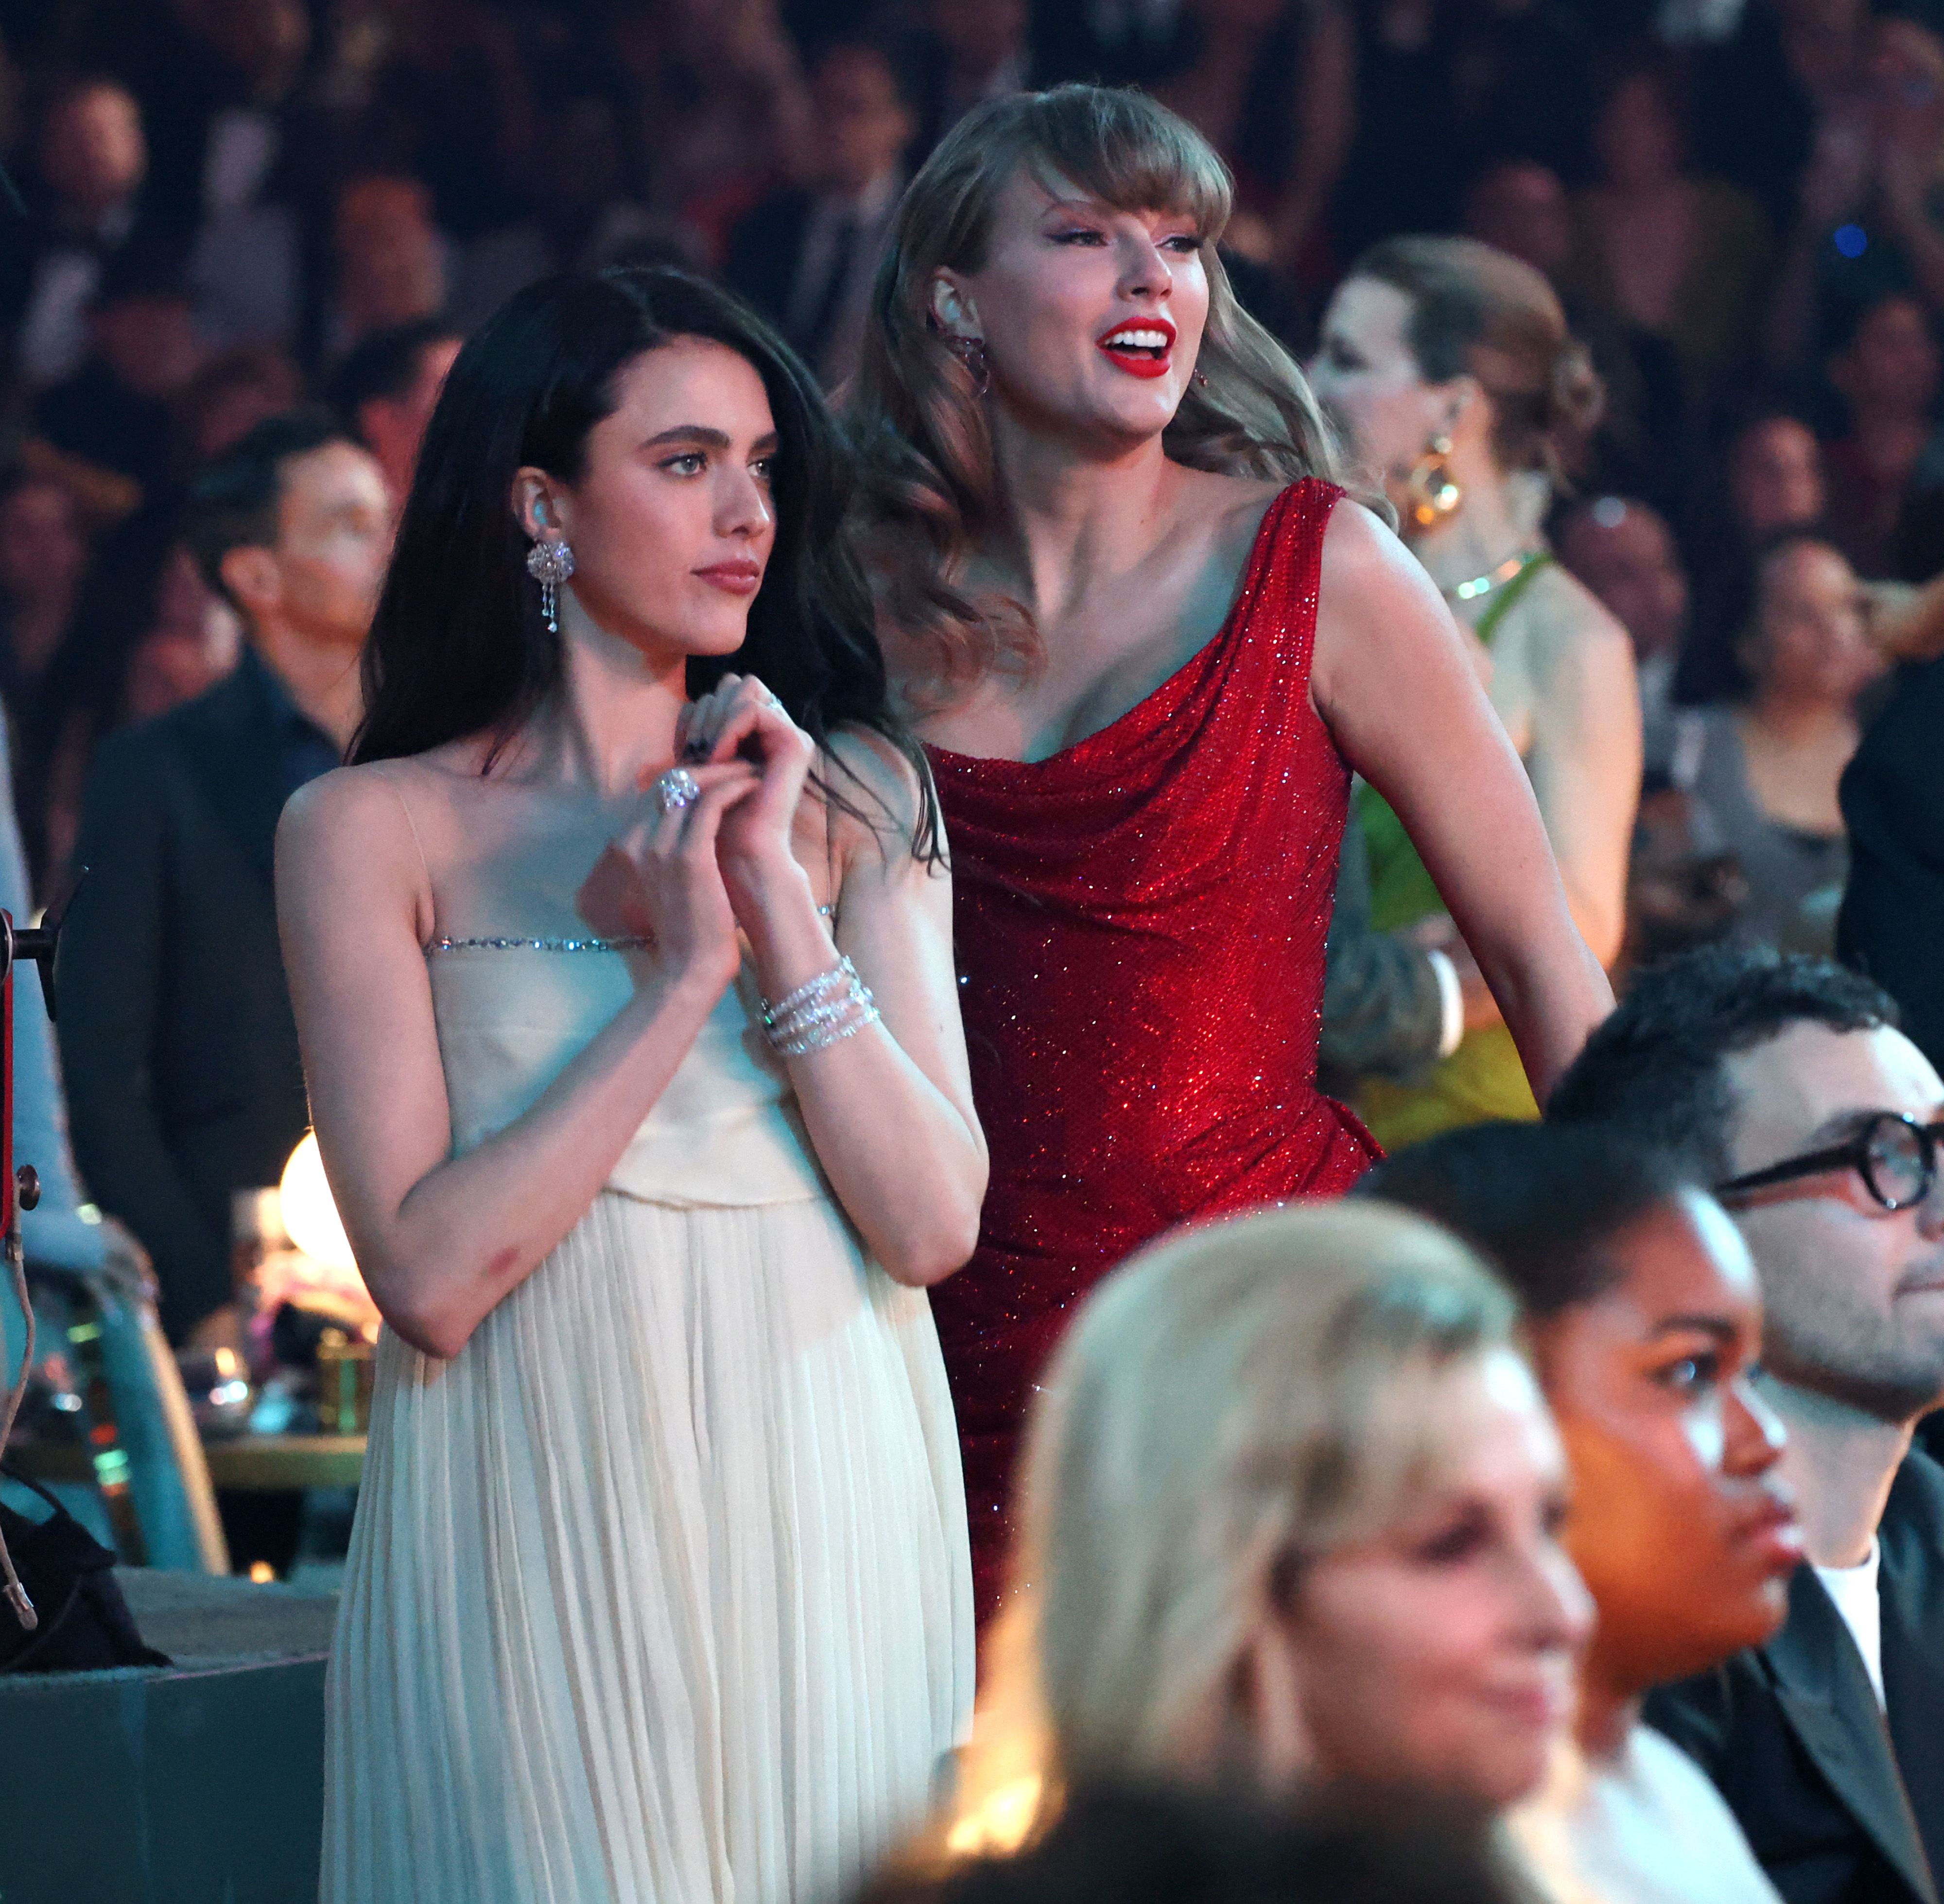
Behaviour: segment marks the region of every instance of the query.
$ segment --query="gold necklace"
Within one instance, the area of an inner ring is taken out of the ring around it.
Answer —
[[[1489,572],[1441,591],[1447,599],[1461,602],[1469,602],[1488,595],[1515,579],[1546,552],[1543,546],[1535,546],[1514,554]]]

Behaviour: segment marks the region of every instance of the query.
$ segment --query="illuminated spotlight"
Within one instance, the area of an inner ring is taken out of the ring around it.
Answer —
[[[355,1260],[328,1184],[315,1133],[307,1133],[291,1155],[279,1186],[283,1223],[293,1244],[306,1254],[328,1266],[348,1270],[356,1269]]]
[[[1833,241],[1836,249],[1844,258],[1854,259],[1861,257],[1867,248],[1869,241],[1867,233],[1860,225],[1852,223],[1841,226],[1834,234]]]

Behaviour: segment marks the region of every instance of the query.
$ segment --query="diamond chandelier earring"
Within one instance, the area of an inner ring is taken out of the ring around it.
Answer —
[[[1448,435],[1433,436],[1426,451],[1413,466],[1404,482],[1410,521],[1420,530],[1431,528],[1454,514],[1463,503],[1464,492],[1449,463],[1453,444]]]
[[[540,585],[542,613],[549,632],[557,635],[559,631],[557,611],[558,586],[574,574],[576,564],[572,549],[564,540],[537,540],[532,545],[526,559],[526,568]]]

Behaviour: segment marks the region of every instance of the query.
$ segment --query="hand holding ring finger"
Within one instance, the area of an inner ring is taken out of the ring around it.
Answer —
[[[675,814],[690,806],[699,796],[700,789],[695,776],[684,767],[676,767],[662,774],[654,783],[654,791],[658,808],[665,815]]]

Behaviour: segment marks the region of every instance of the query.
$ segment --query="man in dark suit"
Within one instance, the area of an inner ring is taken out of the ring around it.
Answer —
[[[887,50],[871,42],[846,40],[829,44],[817,55],[809,75],[816,118],[816,180],[810,189],[783,189],[758,203],[732,232],[723,276],[730,287],[773,319],[829,389],[844,382],[856,369],[866,323],[871,287],[904,183],[903,158],[917,127],[900,66]]]
[[[1916,1423],[1944,1401],[1944,1183],[1939,1182],[1944,1079],[1896,1025],[1896,1005],[1879,987],[1832,961],[1713,947],[1644,972],[1555,1090],[1549,1118],[1596,1121],[1678,1146],[1701,1162],[1741,1230],[1761,1277],[1765,1309],[1760,1389],[1789,1433],[1783,1469],[1798,1494],[1807,1558],[1792,1581],[1789,1616],[1778,1635],[1711,1673],[1655,1693],[1646,1715],[1710,1773],[1787,1904],[1938,1904],[1934,1872],[1944,1868],[1944,1469],[1912,1444]]]
[[[91,774],[77,860],[89,874],[74,898],[63,940],[60,1031],[76,1158],[96,1201],[131,1229],[154,1259],[170,1338],[214,1344],[234,1339],[229,1235],[232,1193],[275,1183],[308,1123],[306,1093],[278,941],[272,884],[273,835],[284,802],[297,787],[337,763],[358,715],[358,663],[389,549],[392,512],[380,467],[328,414],[302,413],[261,423],[195,484],[186,534],[207,579],[241,615],[248,649],[233,675],[195,701],[106,741]]]
[[[1891,700],[1869,727],[1841,782],[1841,802],[1852,863],[1838,926],[1838,951],[1843,961],[1869,975],[1899,1001],[1908,1034],[1939,1069],[1944,1069],[1944,772],[1939,770],[1939,740],[1944,734],[1944,658],[1904,668]]]

